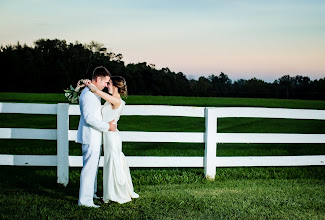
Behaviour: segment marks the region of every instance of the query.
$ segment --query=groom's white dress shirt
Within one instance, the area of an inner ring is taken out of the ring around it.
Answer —
[[[77,137],[76,142],[82,144],[83,166],[80,177],[80,182],[79,199],[78,204],[88,206],[95,206],[93,202],[93,195],[97,188],[97,182],[96,180],[100,155],[100,149],[102,142],[102,132],[108,131],[109,127],[109,122],[102,122],[101,103],[101,98],[92,93],[87,86],[82,92],[79,99],[80,111],[81,114],[78,129]]]

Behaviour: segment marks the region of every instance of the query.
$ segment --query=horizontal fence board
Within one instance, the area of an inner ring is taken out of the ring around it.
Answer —
[[[190,143],[204,143],[204,133],[196,132],[127,132],[123,132],[123,131],[119,133],[121,133],[122,141],[129,142],[171,142]]]
[[[0,103],[0,113],[13,113],[32,114],[57,114],[57,104],[45,104],[25,103]]]
[[[69,115],[80,115],[80,110],[79,105],[71,104],[69,104],[69,110],[68,111]]]
[[[204,117],[204,107],[196,107],[178,106],[174,106],[154,105],[126,105],[122,113],[122,115],[131,115],[152,116],[174,116],[195,117]],[[79,105],[70,105],[69,108],[69,115],[80,115],[80,112]]]
[[[0,139],[30,139],[49,140],[57,140],[57,130],[55,129],[37,129],[19,128],[0,128]]]
[[[122,115],[133,115],[164,116],[175,116],[194,117],[204,117],[204,107],[197,107],[177,106],[155,105],[126,105],[125,109],[123,110]]]
[[[216,167],[246,167],[267,166],[300,166],[321,165],[325,165],[325,155],[316,155],[314,156],[264,156],[242,157],[216,157]]]
[[[215,137],[217,143],[325,143],[325,134],[283,134],[263,133],[217,133]]]
[[[319,110],[299,109],[295,109],[273,108],[267,108],[245,107],[222,107],[220,108],[215,108],[217,118],[230,117],[241,117],[264,118],[274,118],[301,119],[312,119],[325,120],[325,110]]]
[[[137,156],[129,156],[127,157],[126,158],[128,163],[130,167],[198,167],[203,168],[203,162],[204,158],[202,157],[165,157],[141,156],[135,157]]]
[[[120,131],[121,137],[123,142],[169,142],[190,143],[204,143],[204,133],[202,132],[142,132],[124,131]],[[76,139],[77,131],[75,130],[69,130],[69,141],[75,141]]]
[[[250,117],[273,118],[305,119],[312,119],[325,120],[325,110],[294,109],[274,108],[243,107],[218,107],[214,109],[217,113],[217,117]],[[173,116],[200,117],[204,117],[204,107],[171,106],[159,105],[127,105],[122,114],[125,115],[140,115]],[[0,103],[0,113],[14,113],[37,114],[57,114],[57,104],[46,104],[24,103]],[[73,105],[69,104],[69,115],[80,115],[79,105]]]
[[[20,166],[57,166],[57,156],[55,155],[10,155],[0,154],[0,165]]]
[[[216,162],[216,167],[244,167],[267,166],[302,166],[321,165],[325,165],[325,155],[317,155],[315,156],[265,156],[243,157],[216,157],[215,164]],[[203,157],[161,157],[139,156],[127,156],[126,158],[129,166],[132,167],[199,167],[203,168]],[[19,166],[57,166],[57,155],[0,155],[0,165]],[[82,167],[82,156],[69,156],[69,167]],[[104,157],[102,156],[100,160],[100,167],[103,167],[103,163]]]
[[[166,157],[144,156],[126,156],[127,164],[128,162],[129,167],[198,167],[202,168],[203,166],[203,157]],[[72,167],[83,167],[82,156],[69,156],[69,166]],[[99,166],[103,167],[104,158],[105,157],[101,156]]]

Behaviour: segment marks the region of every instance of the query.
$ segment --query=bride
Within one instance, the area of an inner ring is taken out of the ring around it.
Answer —
[[[122,151],[122,141],[118,130],[115,132],[111,131],[107,132],[103,132],[104,163],[103,174],[103,199],[105,203],[112,201],[122,204],[131,201],[132,198],[136,198],[140,197],[134,191],[129,168],[127,164],[125,156]],[[121,99],[121,95],[127,95],[127,88],[125,79],[120,76],[112,76],[110,81],[107,86],[110,94],[108,94],[100,90],[89,81],[85,81],[85,85],[94,93],[102,98],[106,101],[102,109],[103,121],[110,121],[115,120],[116,125],[126,103]]]

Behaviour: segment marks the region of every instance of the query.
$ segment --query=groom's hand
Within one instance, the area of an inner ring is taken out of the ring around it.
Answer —
[[[113,120],[109,122],[110,128],[109,126],[109,131],[111,131],[116,132],[117,130],[116,131],[117,125],[116,123],[112,123],[116,120]]]

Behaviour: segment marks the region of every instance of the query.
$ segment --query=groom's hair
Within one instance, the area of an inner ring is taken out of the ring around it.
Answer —
[[[104,67],[103,66],[99,66],[95,68],[92,75],[92,79],[96,79],[98,77],[103,77],[107,76],[111,77],[112,76],[110,72]]]

